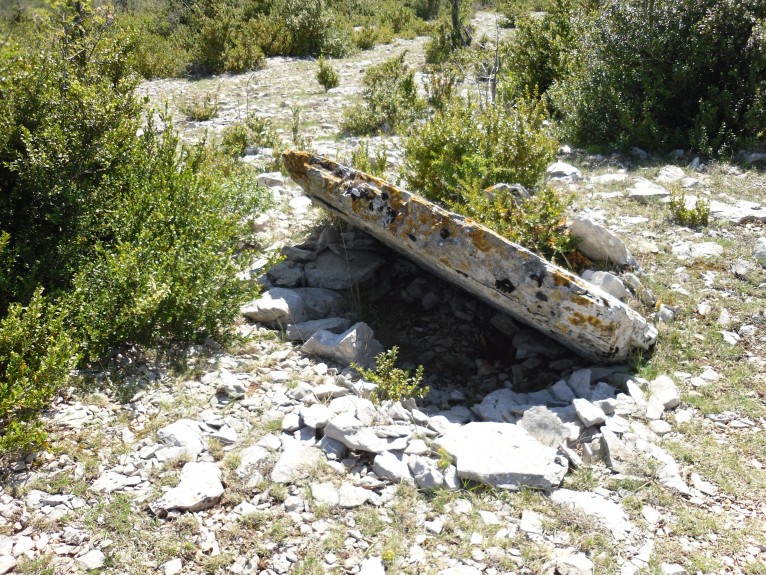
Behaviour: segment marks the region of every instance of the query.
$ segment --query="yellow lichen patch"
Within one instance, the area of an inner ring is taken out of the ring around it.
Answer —
[[[593,302],[589,299],[581,295],[575,294],[571,294],[569,298],[571,302],[581,306],[590,306]]]
[[[554,270],[551,275],[552,275],[555,286],[560,287],[568,287],[572,282],[570,278],[558,271]]]
[[[490,250],[493,244],[492,240],[492,236],[488,231],[478,227],[469,228],[467,234],[476,249],[482,252],[486,252]]]
[[[568,319],[569,323],[576,327],[581,327],[586,324],[590,325],[598,330],[609,333],[613,333],[615,330],[615,324],[606,324],[597,317],[590,315],[586,316],[579,312],[573,312],[572,315]]]

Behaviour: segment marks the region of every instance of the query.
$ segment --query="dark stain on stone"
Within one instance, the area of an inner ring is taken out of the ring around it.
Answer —
[[[495,287],[498,290],[504,293],[511,293],[515,291],[516,287],[508,278],[500,280],[496,280]]]
[[[386,192],[382,192],[381,194],[381,198],[383,201],[387,201],[389,197],[387,193]]]
[[[450,235],[450,233],[448,229],[447,228],[443,228],[440,232],[440,237],[443,239],[447,239]]]
[[[545,302],[547,302],[549,298],[543,293],[544,292],[539,291],[537,293],[536,291],[535,297],[539,300]]]
[[[411,234],[407,233],[409,234],[406,234],[408,238],[409,239],[413,242],[416,242],[417,240],[415,236]]]
[[[544,281],[545,275],[546,275],[545,270],[541,270],[540,272],[534,274],[530,274],[530,278],[536,281],[537,281],[538,287],[539,288],[541,288]]]

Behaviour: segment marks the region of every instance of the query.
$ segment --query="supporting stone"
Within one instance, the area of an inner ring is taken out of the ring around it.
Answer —
[[[625,360],[632,348],[648,349],[654,342],[658,332],[642,316],[616,299],[564,269],[550,263],[528,250],[509,241],[474,221],[443,209],[426,200],[376,178],[306,152],[287,150],[282,157],[291,176],[309,196],[356,227],[360,228],[429,270],[454,283],[513,317],[532,326],[587,358],[597,361],[619,362]]]

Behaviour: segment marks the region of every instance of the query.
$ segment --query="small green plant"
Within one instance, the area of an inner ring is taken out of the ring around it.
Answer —
[[[379,177],[383,177],[387,166],[387,151],[384,145],[379,147],[371,154],[369,140],[361,140],[358,147],[352,151],[351,158],[351,165],[357,170]]]
[[[215,118],[218,114],[219,108],[218,97],[217,93],[208,92],[202,95],[194,96],[188,96],[182,100],[179,106],[180,111],[185,115],[187,120],[192,121],[206,121]]]
[[[409,68],[405,62],[406,53],[404,52],[398,56],[370,68],[366,71],[363,79],[362,102],[344,110],[344,118],[341,125],[342,131],[352,134],[373,134],[381,132],[394,132],[402,126],[410,124],[425,112],[425,101],[419,97],[414,77],[414,71]]]
[[[703,198],[698,197],[693,208],[688,208],[686,204],[686,198],[682,192],[677,194],[672,194],[669,206],[672,218],[676,222],[684,226],[692,228],[707,226],[709,222],[710,210],[710,203]]]
[[[283,146],[279,136],[273,129],[269,121],[251,112],[245,120],[228,126],[223,129],[219,148],[223,154],[232,158],[238,158],[244,155],[249,147],[265,147],[277,150]]]
[[[321,55],[318,61],[318,67],[316,75],[316,78],[320,85],[327,91],[338,86],[340,82],[339,74],[337,72],[329,62]]]
[[[62,325],[62,317],[48,305],[39,289],[27,307],[14,303],[0,322],[0,464],[7,463],[14,458],[39,448],[45,441],[45,433],[38,421],[39,414],[50,402],[67,380],[70,368],[74,365],[74,344]]]
[[[410,371],[394,367],[398,357],[398,347],[394,346],[389,350],[383,352],[376,357],[376,366],[374,370],[366,369],[352,362],[352,367],[359,372],[363,378],[378,386],[372,394],[372,400],[376,403],[386,400],[398,401],[407,398],[423,398],[429,391],[428,386],[422,386],[422,381],[424,368],[421,364],[416,370],[414,376],[410,377]]]

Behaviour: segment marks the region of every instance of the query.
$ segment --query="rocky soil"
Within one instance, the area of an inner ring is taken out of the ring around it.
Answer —
[[[765,241],[764,171],[742,165],[706,164],[681,152],[661,159],[641,152],[607,157],[564,148],[550,183],[573,197],[572,216],[609,230],[618,240],[593,240],[630,258],[631,268],[589,277],[657,323],[660,338],[652,355],[618,366],[593,365],[427,273],[365,235],[326,217],[284,175],[264,173],[260,178],[278,201],[278,207],[252,222],[266,253],[243,277],[264,283],[265,296],[245,307],[237,330],[242,340],[224,349],[212,341],[160,359],[129,348],[113,359],[129,376],[113,380],[112,371],[87,373],[49,412],[50,449],[17,464],[0,488],[0,573],[70,573],[79,572],[193,574],[437,573],[441,574],[766,573],[766,398],[764,340]],[[217,131],[253,109],[289,133],[290,106],[300,106],[303,130],[317,152],[341,158],[360,142],[336,137],[342,108],[357,94],[364,67],[406,50],[413,66],[422,63],[423,38],[396,42],[335,63],[342,85],[326,94],[314,79],[314,61],[277,58],[257,73],[196,81],[156,81],[140,87],[155,103],[167,98],[172,113],[183,94],[217,90],[222,113],[207,123],[177,122],[189,140]],[[420,400],[372,402],[374,387],[347,365],[368,362],[377,351],[395,345],[405,368],[424,364],[429,392]],[[710,226],[690,230],[673,222],[667,202],[670,192],[708,199],[712,214]],[[396,139],[386,139],[392,175],[400,158]],[[277,253],[286,260],[267,271],[267,256]],[[256,164],[268,159],[260,151],[245,159]]]

